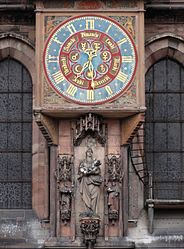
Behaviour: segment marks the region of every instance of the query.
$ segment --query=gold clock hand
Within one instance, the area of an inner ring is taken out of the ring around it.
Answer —
[[[80,73],[77,74],[77,79],[79,77],[88,66],[90,61],[86,61],[88,62],[85,62]]]
[[[91,86],[94,91],[95,86],[94,81],[94,76],[93,72],[94,68],[91,60],[90,59],[89,68],[89,69],[91,77]]]

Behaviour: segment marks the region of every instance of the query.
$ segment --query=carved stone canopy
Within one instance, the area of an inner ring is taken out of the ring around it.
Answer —
[[[108,171],[108,177],[109,181],[117,181],[121,182],[123,176],[122,175],[121,163],[121,159],[120,155],[110,155],[108,156],[107,156],[106,160]]]
[[[102,117],[95,114],[89,113],[84,116],[80,117],[81,118],[76,121],[76,125],[74,131],[74,146],[79,146],[84,138],[88,135],[89,135],[97,140],[100,144],[104,145],[106,142],[106,126],[103,121]]]

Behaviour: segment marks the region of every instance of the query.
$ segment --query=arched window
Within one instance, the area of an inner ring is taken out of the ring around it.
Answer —
[[[153,182],[153,199],[184,199],[184,69],[182,65],[168,58],[166,58],[154,64],[149,70],[146,75],[146,104],[147,110],[146,114],[145,135],[145,153],[148,170],[152,172]]]
[[[8,58],[0,62],[0,208],[31,208],[32,193],[31,189],[32,183],[32,83],[30,75],[25,67],[17,61],[11,58]]]

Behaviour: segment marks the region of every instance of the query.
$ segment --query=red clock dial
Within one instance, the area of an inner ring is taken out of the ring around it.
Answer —
[[[78,32],[67,39],[63,45],[60,52],[60,68],[62,73],[68,81],[80,88],[89,89],[100,88],[106,85],[114,79],[118,73],[120,69],[121,61],[121,55],[119,47],[113,39],[106,34],[99,31],[92,32],[88,31],[82,32]]]

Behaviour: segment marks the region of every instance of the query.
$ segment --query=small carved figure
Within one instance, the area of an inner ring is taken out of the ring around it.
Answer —
[[[80,191],[82,198],[83,201],[86,207],[86,208],[85,216],[92,216],[97,215],[98,211],[97,210],[97,206],[99,201],[100,191],[100,186],[102,182],[101,171],[100,167],[101,163],[100,161],[93,158],[93,150],[89,147],[86,152],[86,159],[82,160],[79,166],[79,178],[78,178],[80,182]]]
[[[47,34],[51,33],[50,32],[54,27],[54,17],[52,16],[53,17],[49,16],[47,19]]]
[[[69,220],[70,220],[71,216],[71,195],[72,191],[68,188],[66,187],[62,189],[60,189],[61,198],[60,196],[61,199],[60,204],[60,215],[61,219],[66,225]]]
[[[131,35],[132,33],[133,38],[135,35],[135,34],[133,26],[133,18],[132,17],[128,17],[126,22],[125,25],[126,28]]]
[[[118,221],[119,215],[119,192],[116,186],[116,184],[114,184],[107,189],[108,197],[108,210],[109,220],[113,222],[111,223],[114,224],[117,219]]]

